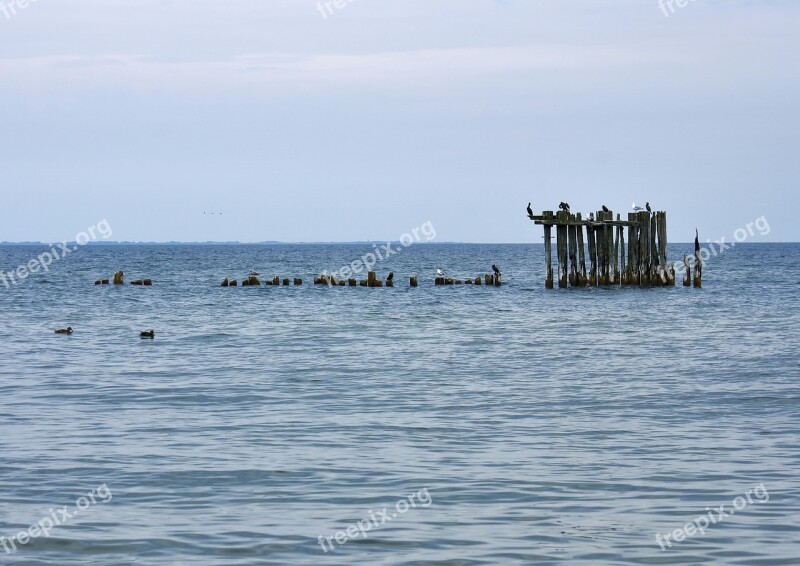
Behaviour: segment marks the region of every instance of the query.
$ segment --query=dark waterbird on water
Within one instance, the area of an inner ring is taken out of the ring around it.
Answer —
[[[68,328],[64,328],[55,330],[56,335],[57,334],[65,334],[69,335],[73,333],[73,331],[72,327],[66,327]]]
[[[529,218],[533,219],[533,217],[534,215],[531,207],[531,203],[529,202],[527,207],[527,211]]]
[[[494,264],[493,263],[492,268],[493,270],[496,275],[500,277],[501,273],[497,266]]]
[[[152,330],[144,331],[140,332],[140,337],[144,339],[144,338],[148,338],[153,339],[155,335],[154,330],[150,329]]]

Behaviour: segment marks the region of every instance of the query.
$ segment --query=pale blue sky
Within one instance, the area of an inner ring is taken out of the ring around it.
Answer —
[[[670,211],[670,240],[689,241],[697,224],[706,238],[725,236],[764,215],[772,232],[753,241],[799,241],[797,184],[800,177],[800,72],[800,1],[696,0],[665,18],[657,0],[435,0],[353,0],[324,18],[314,0],[38,0],[9,18],[0,11],[0,192],[2,196],[0,240],[64,240],[105,218],[113,226],[115,240],[339,241],[394,238],[430,220],[440,241],[541,242],[541,230],[523,217],[528,200],[538,211],[568,200],[574,210],[595,210],[603,204],[626,213],[632,200]]]

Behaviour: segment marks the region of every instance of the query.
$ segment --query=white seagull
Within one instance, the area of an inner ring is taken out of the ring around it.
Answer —
[[[437,268],[436,273],[437,277],[442,277],[444,276],[444,272],[439,268]]]
[[[645,210],[643,207],[639,206],[638,207],[634,201],[632,204],[632,208],[634,212],[640,212]]]

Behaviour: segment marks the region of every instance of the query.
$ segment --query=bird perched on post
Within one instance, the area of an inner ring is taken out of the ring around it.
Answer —
[[[492,266],[493,272],[494,270],[495,275],[500,276],[501,274],[500,270],[498,268],[494,263]]]
[[[609,212],[609,210],[607,206],[606,205],[602,205],[602,208],[603,212]]]
[[[527,211],[529,218],[533,219],[533,217],[534,215],[531,207],[531,203],[529,202],[527,207]]]
[[[646,201],[646,210],[650,213],[652,212],[651,208],[648,201],[647,203]]]
[[[444,273],[441,268],[437,268],[436,272],[436,276],[439,277],[444,277]]]
[[[386,280],[389,281],[393,281],[394,273],[392,272],[390,272]]]

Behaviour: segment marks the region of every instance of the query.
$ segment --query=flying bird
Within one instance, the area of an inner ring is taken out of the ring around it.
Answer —
[[[501,273],[497,266],[494,264],[493,263],[492,268],[493,270],[496,275],[500,277]]]

